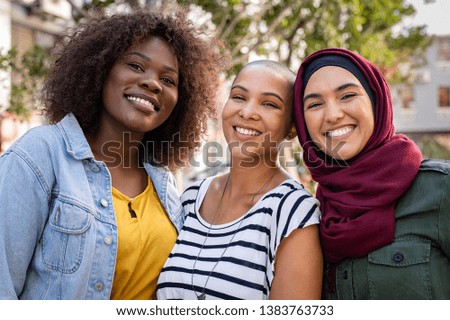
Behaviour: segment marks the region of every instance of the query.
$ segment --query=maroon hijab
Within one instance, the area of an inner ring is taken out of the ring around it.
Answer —
[[[395,209],[397,201],[407,190],[416,177],[422,158],[420,151],[413,141],[402,135],[396,135],[393,120],[392,102],[389,88],[383,76],[376,66],[359,55],[346,49],[331,48],[318,51],[306,58],[299,69],[294,88],[294,107],[296,126],[299,139],[304,151],[303,156],[304,162],[310,171],[314,180],[318,182],[317,197],[321,204],[322,220],[320,227],[322,243],[325,259],[330,262],[337,262],[343,259],[361,257],[376,249],[392,242],[394,238],[395,224]],[[374,132],[364,148],[357,156],[344,164],[327,156],[312,143],[306,127],[303,110],[303,95],[306,66],[319,57],[336,55],[348,58],[362,72],[375,96],[374,117],[375,121]]]

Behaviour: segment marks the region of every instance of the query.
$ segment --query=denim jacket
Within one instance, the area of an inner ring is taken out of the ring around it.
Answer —
[[[95,160],[83,132],[73,114],[69,114],[57,124],[34,128],[20,138],[0,157],[0,299],[109,299],[115,270],[118,237],[111,192],[111,178],[105,163]],[[174,177],[164,168],[154,167],[147,163],[145,168],[151,179],[162,203],[178,232],[183,224],[184,215],[175,185]]]

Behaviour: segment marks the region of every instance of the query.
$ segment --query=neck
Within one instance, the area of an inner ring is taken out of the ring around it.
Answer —
[[[281,173],[280,168],[276,163],[262,163],[261,165],[250,167],[231,166],[230,173],[230,182],[229,188],[231,196],[244,195],[248,197],[259,194],[260,195],[268,191],[276,180],[277,173]]]
[[[95,135],[86,138],[87,139],[95,158],[98,160],[104,161],[108,167],[121,168],[130,168],[139,166],[139,155],[142,137],[141,135],[137,136],[127,132],[114,133],[106,132],[106,130],[99,130]]]

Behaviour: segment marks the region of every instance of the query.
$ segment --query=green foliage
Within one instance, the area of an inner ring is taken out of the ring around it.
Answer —
[[[208,26],[213,26],[213,31],[228,46],[234,66],[230,72],[232,74],[250,59],[251,54],[255,54],[261,57],[279,60],[295,70],[304,57],[317,50],[328,47],[344,47],[358,52],[379,66],[389,80],[394,81],[403,80],[398,71],[399,65],[412,58],[416,61],[423,62],[422,56],[424,51],[430,43],[430,38],[424,33],[424,27],[405,28],[400,25],[404,18],[415,14],[415,8],[404,0],[379,0],[375,1],[363,0],[232,0],[150,0],[144,1],[132,0],[93,0],[85,2],[83,8],[73,8],[77,15],[76,20],[82,16],[102,12],[108,7],[127,6],[132,10],[143,6],[169,6],[174,3],[191,7],[196,6],[212,16]]]
[[[433,136],[429,135],[424,135],[418,140],[417,144],[422,152],[424,158],[445,159],[450,160],[450,149],[444,145],[438,142]]]
[[[19,55],[17,49],[13,48],[4,54],[0,54],[0,70],[11,72],[13,79],[10,86],[9,106],[0,106],[0,110],[4,110],[27,119],[30,115],[31,111],[38,107],[38,100],[36,96],[40,86],[47,72],[50,56],[42,47],[35,45],[22,55]],[[5,86],[4,81],[9,81],[9,79],[0,79],[2,83],[1,85]]]
[[[103,7],[107,7],[116,1],[112,0],[92,0],[91,4],[92,6]]]
[[[206,13],[210,13],[214,31],[227,45],[234,65],[230,73],[234,73],[249,60],[251,54],[279,60],[295,70],[303,58],[314,51],[327,47],[344,47],[358,52],[379,66],[389,80],[400,81],[406,78],[399,75],[398,66],[408,60],[423,62],[422,55],[431,42],[423,26],[408,28],[398,26],[403,19],[414,14],[416,10],[404,0],[300,0],[296,1],[282,0],[192,0],[165,1],[146,0],[145,6],[166,6],[171,3],[200,7]],[[12,83],[9,111],[26,116],[29,109],[34,106],[26,107],[27,95],[34,94],[47,69],[48,55],[42,48],[34,47],[20,59],[14,49],[4,54],[0,54],[0,69],[10,71],[21,75],[20,83]],[[136,0],[94,0],[85,2],[83,7],[73,7],[75,21],[92,14],[97,14],[110,7],[128,5],[131,10],[139,8],[143,2]]]
[[[96,10],[103,9],[108,7],[116,2],[115,0],[92,0],[89,2],[84,2],[83,9],[88,11],[91,10]]]
[[[236,70],[248,61],[250,53],[255,53],[263,57],[268,57],[277,59],[294,69],[304,57],[317,50],[328,47],[344,47],[358,52],[379,66],[390,80],[399,82],[398,65],[412,58],[419,60],[431,39],[425,34],[423,26],[407,28],[400,25],[403,19],[414,14],[416,10],[403,0],[301,0],[297,1],[281,0],[276,1],[260,0],[256,6],[252,0],[223,0],[209,1],[205,0],[191,1],[176,1],[181,4],[197,5],[212,15],[212,21],[216,28],[216,33],[229,46]]]

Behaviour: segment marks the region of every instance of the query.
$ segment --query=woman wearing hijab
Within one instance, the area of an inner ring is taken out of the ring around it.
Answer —
[[[377,67],[359,55],[349,50],[331,48],[318,51],[306,58],[299,69],[294,90],[294,105],[296,125],[300,142],[304,150],[304,161],[318,185],[317,196],[321,204],[322,220],[320,227],[321,241],[326,262],[323,297],[330,299],[450,299],[450,162],[440,160],[423,160],[420,151],[415,144],[404,135],[395,134],[391,97],[388,85]]]

